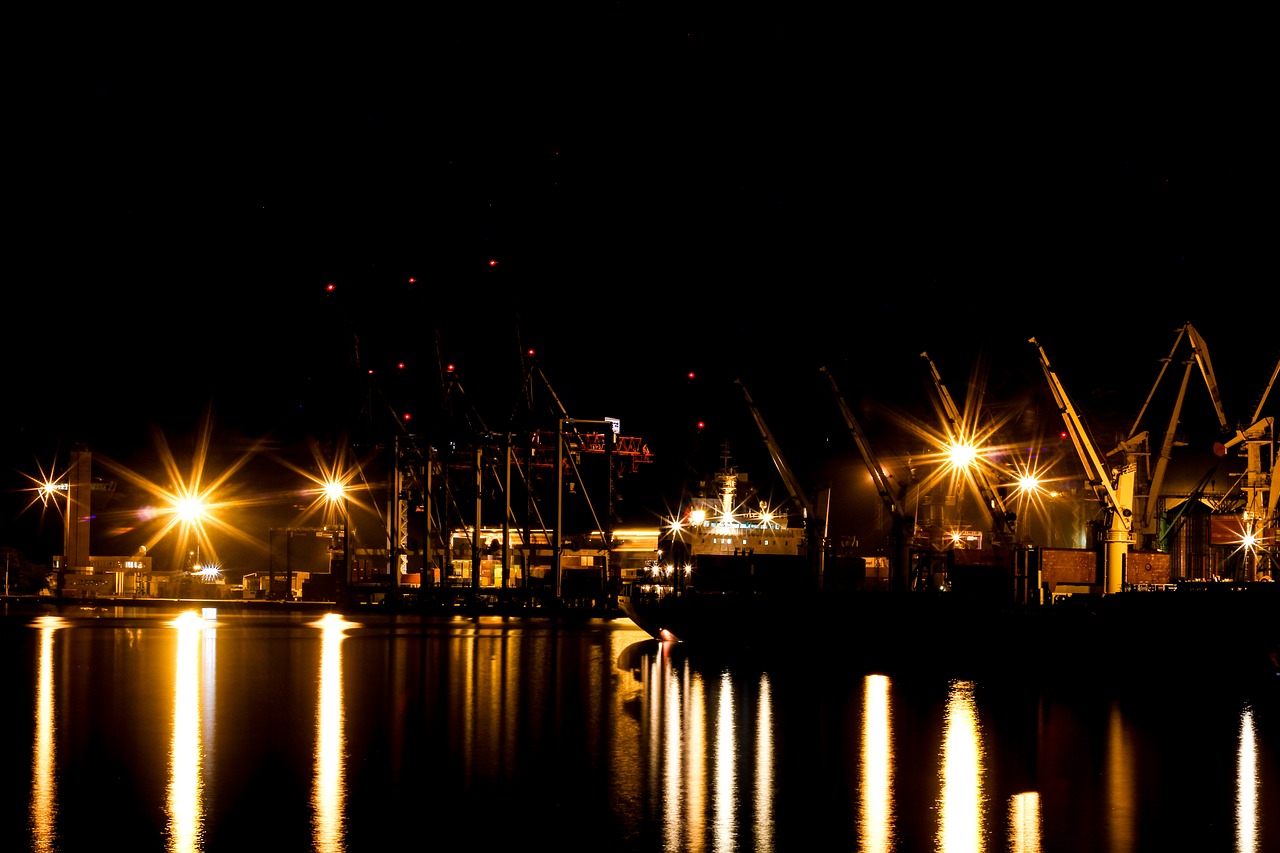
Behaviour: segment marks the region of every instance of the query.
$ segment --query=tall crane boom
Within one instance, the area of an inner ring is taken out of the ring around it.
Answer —
[[[1147,535],[1155,535],[1156,509],[1170,459],[1182,408],[1193,367],[1198,366],[1208,389],[1223,434],[1230,432],[1206,342],[1191,323],[1186,323],[1180,329],[1169,356],[1165,358],[1158,376],[1131,429],[1129,438],[1116,449],[1124,449],[1130,456],[1135,447],[1145,444],[1147,433],[1137,431],[1168,367],[1172,362],[1184,337],[1188,340],[1193,356],[1184,362],[1184,371],[1181,383],[1156,460],[1154,470],[1150,474],[1149,485],[1138,523],[1138,530]]]
[[[740,378],[734,381],[740,386],[752,416],[765,443],[776,468],[790,495],[803,509],[807,516],[817,518],[814,505],[801,486],[782,454],[779,446],[755,403]]]
[[[821,370],[828,377],[839,408],[872,479],[873,484],[889,512],[892,522],[891,534],[892,554],[891,572],[895,588],[904,589],[909,588],[911,561],[910,548],[914,533],[914,517],[906,513],[904,506],[910,481],[899,480],[896,496],[888,481],[889,477],[878,461],[865,433],[847,403],[833,375],[824,365]]]
[[[1280,360],[1278,360],[1273,370],[1269,379],[1260,395],[1250,422],[1255,422],[1259,420],[1269,394],[1275,384],[1278,377],[1280,377]]]
[[[991,483],[983,466],[979,464],[972,467],[974,480],[992,522],[992,534],[997,543],[1008,543],[1016,539],[1016,532],[1014,528],[1014,515],[1008,511],[1001,495]],[[926,361],[943,406],[944,412],[949,422],[951,439],[956,442],[967,443],[972,437],[966,434],[958,408],[943,382],[935,365],[926,352],[921,352],[921,357]]]
[[[819,369],[828,377],[839,408],[878,493],[890,513],[896,517],[900,517],[904,514],[902,504],[907,486],[906,482],[901,482],[896,494],[888,482],[889,478],[877,460],[868,439],[841,392],[834,377],[828,368],[824,366]]]
[[[1046,353],[1034,337],[1029,342],[1037,348],[1041,366],[1066,427],[1084,469],[1087,481],[1105,510],[1107,524],[1101,538],[1104,543],[1104,588],[1107,593],[1119,592],[1123,586],[1125,561],[1133,540],[1132,513],[1136,465],[1128,464],[1114,472],[1108,471],[1083,425],[1060,380],[1051,366]]]
[[[1229,423],[1226,417],[1207,346],[1199,332],[1188,322],[1182,326],[1169,354],[1163,361],[1163,365],[1150,392],[1131,429],[1131,436],[1135,433],[1168,367],[1173,361],[1184,335],[1189,340],[1194,362],[1199,367],[1211,397],[1221,429],[1225,433],[1230,431]]]

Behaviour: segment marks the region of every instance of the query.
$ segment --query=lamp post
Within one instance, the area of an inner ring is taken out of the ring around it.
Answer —
[[[177,596],[181,600],[183,584],[189,582],[199,568],[201,559],[200,548],[202,541],[208,541],[203,523],[208,513],[207,495],[192,491],[180,494],[172,500],[172,512],[180,523],[179,532],[184,547],[195,546],[187,554],[187,563],[183,565],[179,576],[176,580]]]
[[[327,500],[340,511],[343,522],[343,554],[342,569],[335,582],[335,597],[339,604],[346,604],[347,591],[350,574],[351,542],[351,524],[349,507],[345,484],[339,481],[332,480],[325,483],[324,489]]]

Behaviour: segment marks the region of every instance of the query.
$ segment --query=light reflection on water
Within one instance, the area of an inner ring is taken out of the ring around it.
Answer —
[[[1170,760],[1166,729],[1180,730],[1179,715],[1204,726],[1202,702],[1213,693],[1202,686],[1188,685],[1186,709],[1179,706],[1179,694],[1134,707],[1084,691],[1042,696],[1013,734],[998,734],[1009,711],[983,707],[984,685],[969,681],[949,681],[932,747],[919,739],[917,698],[888,675],[869,674],[858,685],[856,804],[847,815],[854,830],[845,849],[885,852],[921,848],[947,851],[1009,850],[1018,853],[1092,848],[1122,851],[1158,850],[1184,833],[1181,824],[1191,823],[1189,839],[1215,837],[1221,833],[1211,809],[1187,809],[1177,804],[1198,795],[1188,790],[1167,791],[1162,799],[1151,792],[1171,782],[1161,766]],[[780,839],[804,834],[786,822],[796,816],[758,807],[763,802],[777,803],[780,787],[773,770],[781,760],[774,750],[796,744],[790,732],[782,732],[773,708],[776,689],[766,671],[753,679],[744,672],[730,676],[718,660],[703,668],[691,663],[695,656],[668,642],[635,669],[646,696],[656,698],[645,728],[655,745],[651,796],[669,805],[663,850],[779,849]],[[1245,704],[1239,716],[1234,849],[1257,853],[1264,811],[1274,835],[1280,796],[1274,767],[1263,790],[1252,711]],[[904,755],[916,757],[931,754],[938,787],[932,802],[918,802],[920,763],[904,774],[898,770]],[[1211,786],[1197,768],[1214,755],[1193,756],[1181,748],[1172,754],[1178,782]],[[1046,835],[1044,784],[1052,799],[1068,776],[1066,796],[1052,816],[1054,835]],[[752,797],[757,806],[750,826],[742,820],[741,802]],[[1062,767],[1045,766],[1044,755],[1064,754],[1070,762]],[[714,716],[710,744],[703,743],[703,716]],[[701,768],[708,758],[716,762],[714,780],[704,780]],[[1094,738],[1090,718],[1096,708],[1102,716]],[[1152,806],[1168,807],[1168,816],[1151,817]],[[910,730],[915,743],[906,743],[896,729]],[[742,721],[753,719],[757,727],[748,737]],[[1017,729],[1026,728],[1031,737],[1020,741]],[[907,713],[910,726],[894,722]]]
[[[0,814],[0,848],[53,852],[83,848],[86,797],[108,797],[125,847],[145,847],[149,811],[165,814],[150,838],[179,853],[252,846],[257,818],[245,814],[270,804],[272,850],[362,850],[381,836],[389,816],[444,814],[484,831],[477,849],[553,835],[560,850],[695,851],[818,849],[979,851],[1155,850],[1182,836],[1199,849],[1266,850],[1280,832],[1274,720],[1240,704],[1228,728],[1211,704],[1138,706],[1099,697],[1005,694],[973,680],[936,683],[823,668],[793,672],[752,662],[711,660],[614,625],[559,628],[485,619],[429,624],[411,619],[329,619],[265,624],[250,619],[200,620],[194,615],[177,619],[84,620],[41,617],[23,623],[29,640],[12,645],[30,661],[0,717],[7,730],[20,732],[26,714],[31,762],[7,787],[25,790],[26,821]],[[169,750],[162,799],[153,798],[148,748],[154,728]],[[1197,733],[1170,753],[1168,733],[1178,713],[1196,721]],[[95,788],[104,754],[124,791]]]
[[[1108,713],[1107,761],[1108,783],[1108,849],[1120,853],[1131,851],[1135,842],[1134,829],[1135,808],[1134,757],[1132,745],[1125,718],[1117,702],[1112,702]]]
[[[1246,705],[1241,715],[1237,767],[1237,803],[1236,818],[1237,840],[1236,853],[1256,853],[1259,849],[1258,830],[1260,785],[1256,736],[1253,708]]]
[[[866,676],[864,690],[861,743],[860,811],[858,816],[859,848],[868,853],[887,853],[891,850],[894,825],[893,788],[894,779],[892,722],[889,707],[889,681],[888,676],[874,674]]]
[[[757,711],[756,741],[756,755],[760,756],[755,769],[755,819],[754,836],[756,840],[756,849],[760,851],[772,851],[773,818],[774,756],[772,701],[770,682],[767,674],[761,673],[758,685],[759,695]]]
[[[316,714],[316,739],[313,802],[314,848],[321,853],[339,853],[344,850],[343,837],[344,803],[346,795],[344,787],[345,745],[344,733],[342,644],[346,630],[357,626],[334,614],[329,614],[312,624],[323,632]]]
[[[57,793],[54,769],[56,734],[54,671],[53,657],[55,632],[67,624],[60,616],[42,616],[34,621],[39,631],[35,719],[35,733],[33,746],[30,817],[33,850],[39,853],[49,853],[57,849],[55,824],[57,816]]]
[[[947,698],[940,770],[942,791],[939,803],[938,849],[947,853],[975,853],[984,849],[983,837],[984,781],[984,750],[974,695],[974,684],[966,681],[952,682]]]
[[[1009,806],[1009,850],[1013,853],[1038,853],[1041,849],[1040,797],[1038,792],[1030,791],[1011,795]]]
[[[174,693],[167,811],[169,816],[167,849],[173,853],[194,853],[202,849],[202,796],[203,782],[200,697],[201,686],[200,643],[203,621],[195,613],[184,613],[172,622],[178,633],[174,672]]]
[[[737,776],[736,765],[739,758],[735,747],[737,735],[734,722],[734,703],[730,675],[726,672],[721,675],[716,698],[718,706],[715,728],[715,797],[714,801],[715,829],[715,850],[719,853],[735,850],[737,810]]]

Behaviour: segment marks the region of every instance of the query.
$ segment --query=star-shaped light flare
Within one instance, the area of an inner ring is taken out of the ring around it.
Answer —
[[[301,492],[312,499],[302,512],[302,523],[312,520],[324,525],[344,524],[350,516],[350,503],[370,513],[377,512],[368,499],[361,495],[370,493],[369,484],[364,480],[365,461],[353,460],[349,449],[345,444],[338,446],[330,458],[316,442],[311,442],[311,450],[314,462],[314,470],[306,470],[286,460],[281,460],[284,465],[311,483]]]
[[[46,473],[43,464],[36,462],[40,475],[23,474],[33,485],[23,490],[32,492],[33,496],[24,508],[24,512],[33,508],[37,503],[41,503],[41,516],[42,520],[51,504],[61,519],[65,517],[65,512],[62,504],[56,499],[60,496],[66,497],[68,490],[68,470],[58,474],[56,458]]]
[[[183,565],[183,556],[195,550],[206,556],[205,563],[220,566],[216,546],[210,532],[216,531],[252,548],[263,548],[261,541],[232,524],[225,516],[228,510],[267,505],[278,501],[278,496],[262,495],[247,499],[238,498],[232,479],[259,451],[260,445],[253,445],[222,472],[209,478],[206,471],[212,432],[212,417],[207,415],[202,425],[189,470],[182,471],[163,433],[156,429],[154,436],[166,482],[158,483],[117,461],[102,455],[96,456],[121,479],[130,483],[151,497],[155,502],[139,510],[137,520],[139,528],[147,530],[146,550],[150,551],[173,533],[173,566]]]

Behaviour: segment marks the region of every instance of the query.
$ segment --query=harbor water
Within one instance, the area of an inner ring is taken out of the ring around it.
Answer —
[[[781,637],[776,655],[725,657],[651,639],[628,620],[224,610],[195,604],[140,608],[108,603],[92,606],[7,604],[0,619],[4,652],[0,851],[66,851],[323,851],[444,850],[664,851],[1272,851],[1280,849],[1280,726],[1273,684],[1175,678],[1100,685],[1006,676],[989,681],[857,671],[833,648],[815,648],[802,637]]]

